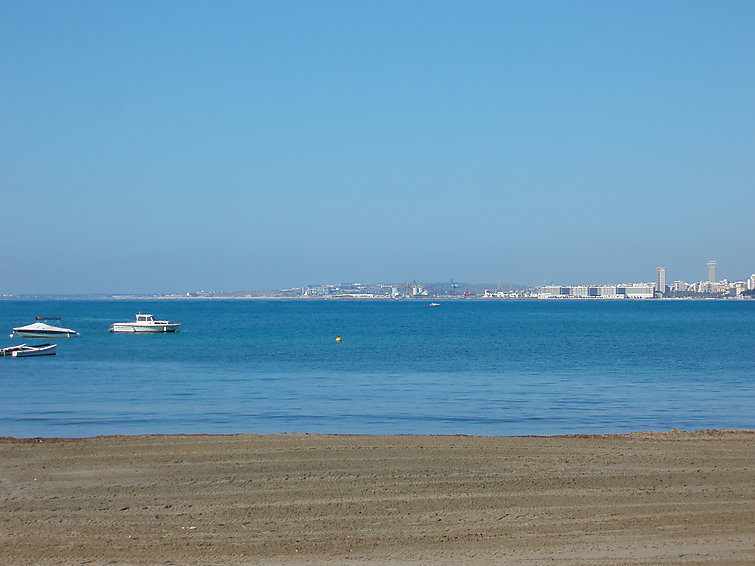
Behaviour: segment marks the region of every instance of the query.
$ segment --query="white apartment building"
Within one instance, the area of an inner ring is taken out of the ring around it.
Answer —
[[[579,286],[571,286],[569,289],[569,296],[575,298],[588,298],[588,287],[581,285]]]
[[[564,286],[557,286],[551,285],[538,288],[537,297],[541,299],[552,299],[556,298],[565,299],[593,298],[612,299],[622,299],[626,298],[637,299],[653,298],[655,287],[653,283],[631,283],[633,284],[588,286],[586,285]]]
[[[666,267],[657,267],[656,272],[656,290],[658,293],[665,294],[666,292]]]
[[[646,299],[654,297],[655,289],[654,284],[646,283],[635,283],[631,284],[618,286],[618,294],[624,294],[627,298],[636,299]]]
[[[676,280],[671,286],[671,290],[675,292],[682,292],[687,291],[689,287],[687,283],[681,280]]]
[[[602,298],[619,298],[616,285],[601,285],[597,286],[593,286],[589,287],[588,292],[591,297]]]

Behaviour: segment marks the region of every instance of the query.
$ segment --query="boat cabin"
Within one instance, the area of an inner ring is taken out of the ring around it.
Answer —
[[[137,314],[136,317],[136,322],[139,323],[139,322],[150,323],[154,322],[154,316],[150,314]]]

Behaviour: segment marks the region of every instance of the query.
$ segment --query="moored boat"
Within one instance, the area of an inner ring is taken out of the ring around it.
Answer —
[[[140,333],[178,332],[180,328],[180,323],[161,320],[155,320],[153,315],[149,314],[144,314],[138,313],[134,322],[124,322],[112,324],[109,330],[111,332]]]
[[[13,328],[13,333],[17,334],[22,337],[44,338],[51,337],[70,337],[77,336],[78,332],[72,329],[52,325],[40,321],[49,320],[55,320],[60,321],[60,317],[37,317],[37,322],[27,325]]]
[[[25,357],[51,355],[56,355],[56,344],[42,344],[31,346],[24,344],[0,349],[0,354],[4,357],[10,356],[13,357]]]

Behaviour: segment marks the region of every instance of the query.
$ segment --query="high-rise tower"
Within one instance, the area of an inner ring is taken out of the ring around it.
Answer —
[[[666,267],[657,267],[656,272],[656,292],[662,294],[666,293]]]
[[[717,260],[710,260],[707,262],[708,278],[708,282],[717,282],[716,275]]]

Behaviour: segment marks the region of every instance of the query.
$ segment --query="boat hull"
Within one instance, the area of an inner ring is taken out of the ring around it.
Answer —
[[[63,337],[73,337],[78,335],[77,331],[71,329],[54,326],[38,322],[29,325],[13,328],[13,332],[19,336],[23,337],[38,338]]]
[[[20,357],[44,356],[49,355],[56,355],[56,344],[42,344],[35,346],[29,346],[25,345],[16,346],[2,349],[1,351],[3,356]]]
[[[38,338],[63,337],[73,337],[79,334],[76,332],[68,332],[52,331],[48,332],[44,331],[21,331],[17,329],[14,329],[14,333],[21,337]]]
[[[110,327],[110,332],[121,333],[156,333],[179,332],[180,324],[178,323],[160,324],[144,324],[144,325],[132,323],[115,323]]]

